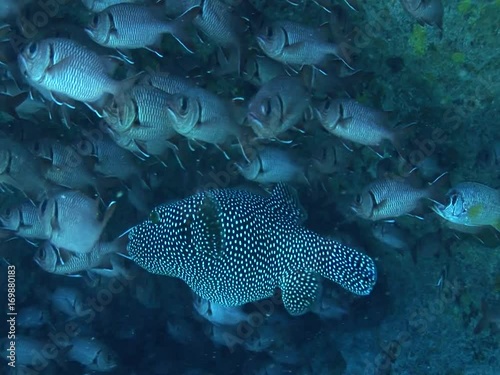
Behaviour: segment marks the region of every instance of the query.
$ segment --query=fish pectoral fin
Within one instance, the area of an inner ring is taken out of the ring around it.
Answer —
[[[66,106],[71,109],[75,109],[76,107],[67,100],[68,99],[64,97],[53,92],[49,92],[51,99],[54,102],[58,105],[61,106]]]
[[[282,293],[282,300],[287,311],[292,315],[301,315],[309,311],[310,307],[314,304],[318,296],[319,286],[318,276],[314,273],[298,270],[296,271],[290,271],[283,276],[280,286]]]
[[[46,68],[46,74],[50,74],[52,75],[65,72],[70,71],[71,65],[73,62],[71,58],[72,57],[67,57],[54,64],[52,64]]]
[[[500,219],[499,217],[496,221],[496,222],[493,223],[493,227],[499,232],[500,232]]]
[[[145,46],[144,49],[153,53],[159,57],[162,58],[165,56],[155,49],[151,47]]]
[[[103,229],[105,227],[110,219],[114,213],[116,208],[116,201],[112,201],[108,206],[106,209],[102,222]]]
[[[374,203],[373,211],[379,211],[384,209],[389,204],[389,200],[387,199],[383,199],[379,202],[375,202],[377,201],[372,202]]]
[[[109,278],[112,278],[117,276],[117,273],[115,269],[111,268],[94,268],[89,270],[88,269],[88,273],[92,273],[97,275]]]
[[[343,117],[336,122],[335,126],[339,126],[343,128],[345,128],[349,126],[350,122],[352,119],[352,117]]]
[[[52,230],[53,231],[59,231],[60,229],[59,223],[58,222],[57,217],[53,216],[50,221],[50,227]]]
[[[72,253],[71,252],[55,247],[54,245],[54,248],[56,252],[58,257],[58,262],[59,260],[60,264],[64,266],[72,257],[80,258],[81,257],[86,254]]]

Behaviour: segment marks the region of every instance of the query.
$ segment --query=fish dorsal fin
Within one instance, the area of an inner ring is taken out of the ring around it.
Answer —
[[[282,291],[282,300],[287,311],[292,315],[301,315],[307,312],[316,300],[319,292],[319,282],[316,274],[304,271],[290,271],[285,274],[280,284],[280,287]]]
[[[269,205],[274,211],[283,216],[299,224],[303,223],[307,219],[307,215],[305,211],[301,205],[298,199],[297,192],[291,187],[280,183],[274,188],[270,197],[269,198]]]
[[[197,213],[192,224],[190,225],[193,243],[198,252],[216,257],[220,256],[222,249],[223,230],[218,208],[215,200],[209,191],[203,194],[203,197]]]

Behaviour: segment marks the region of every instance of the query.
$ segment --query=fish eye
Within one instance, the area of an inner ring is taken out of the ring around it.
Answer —
[[[159,215],[157,211],[152,211],[149,216],[149,220],[155,225],[160,223],[160,219]]]
[[[180,107],[181,112],[184,113],[186,112],[187,108],[188,105],[187,100],[185,96],[182,96],[179,101]]]
[[[355,203],[360,204],[362,203],[362,196],[361,194],[357,194],[355,197]]]
[[[11,209],[6,209],[4,213],[5,218],[6,217],[10,217],[12,213]]]
[[[45,212],[47,208],[48,202],[48,200],[44,200],[41,204],[40,209],[42,215],[44,215]]]
[[[267,27],[266,28],[266,35],[268,38],[272,38],[274,36],[274,32],[273,27],[269,26]]]
[[[264,101],[261,106],[261,111],[263,115],[268,116],[271,112],[271,101],[268,99]]]
[[[81,155],[89,155],[91,152],[91,147],[89,146],[89,142],[82,140],[77,144],[77,148]]]
[[[91,26],[95,26],[94,27],[98,25],[99,17],[99,15],[97,14],[95,14],[91,21]]]
[[[38,46],[36,42],[29,44],[28,51],[29,55],[33,56],[36,53],[37,49]]]

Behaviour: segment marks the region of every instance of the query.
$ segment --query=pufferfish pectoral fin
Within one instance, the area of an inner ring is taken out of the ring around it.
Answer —
[[[297,192],[293,188],[282,183],[280,183],[272,190],[272,194],[268,199],[270,208],[288,218],[301,225],[307,218],[307,214],[301,205],[298,199]]]
[[[319,291],[319,280],[317,275],[313,273],[302,271],[292,271],[285,274],[280,285],[282,292],[282,298],[285,308],[290,314],[295,316],[304,314],[309,311],[310,307],[317,299]]]

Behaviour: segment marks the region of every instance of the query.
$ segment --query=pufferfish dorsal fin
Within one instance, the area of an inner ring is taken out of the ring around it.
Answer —
[[[302,224],[307,218],[307,214],[299,202],[297,192],[291,187],[281,183],[276,185],[272,192],[272,193],[268,200],[269,208],[273,209],[277,213],[297,224]]]
[[[280,286],[282,293],[282,300],[287,311],[292,315],[301,315],[307,312],[318,297],[319,285],[319,280],[317,275],[313,273],[297,270],[299,271],[290,271],[283,276]]]
[[[219,211],[216,202],[211,195],[210,192],[206,192],[203,196],[199,209],[195,216],[193,217],[193,221],[190,226],[193,243],[197,251],[198,252],[213,256],[218,258],[222,253],[222,239],[224,235]]]

